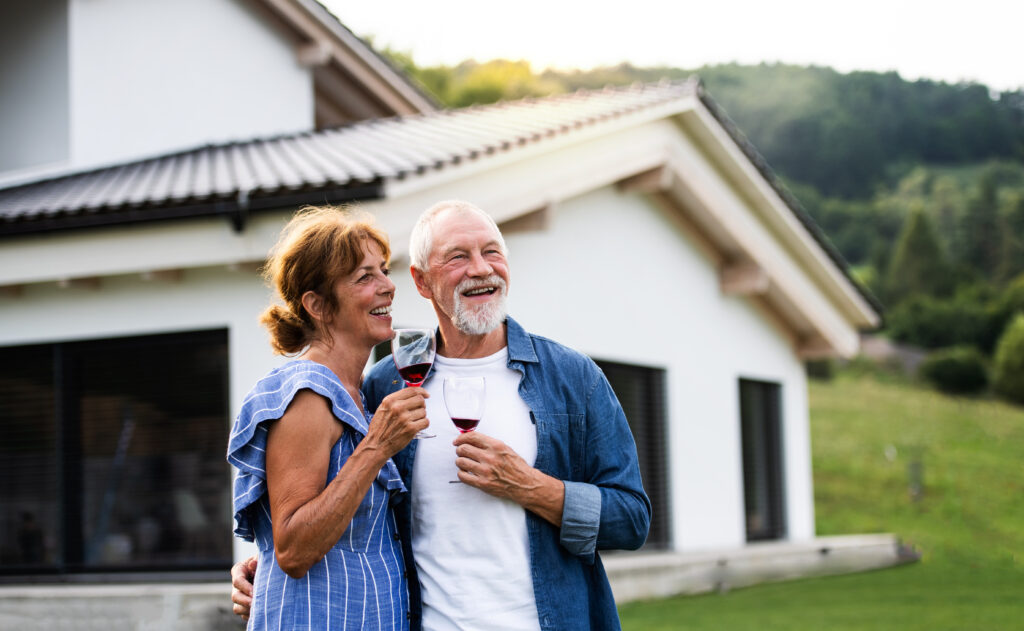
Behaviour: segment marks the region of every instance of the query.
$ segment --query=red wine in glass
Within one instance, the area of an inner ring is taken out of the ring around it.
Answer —
[[[479,419],[459,418],[452,418],[452,421],[458,429],[460,433],[466,433],[475,430],[479,422]]]
[[[391,343],[393,360],[398,371],[407,386],[412,387],[420,387],[425,380],[433,363],[436,347],[436,342],[433,329],[396,329]],[[431,438],[436,435],[423,431],[416,433],[416,438]]]
[[[426,377],[432,363],[420,363],[400,368],[399,372],[406,385],[412,387],[417,387],[421,386]]]

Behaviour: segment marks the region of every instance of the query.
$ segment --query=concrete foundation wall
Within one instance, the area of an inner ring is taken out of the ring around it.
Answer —
[[[799,543],[779,542],[697,553],[627,553],[606,555],[604,560],[618,604],[632,601],[731,589],[771,581],[849,573],[889,567],[918,559],[891,534],[823,537]],[[231,613],[230,586],[227,580],[218,583],[73,586],[65,585],[0,587],[0,628],[24,631],[63,629],[87,630],[178,631],[240,630],[245,626]]]

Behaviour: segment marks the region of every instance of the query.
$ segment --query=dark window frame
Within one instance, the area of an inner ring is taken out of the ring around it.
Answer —
[[[595,363],[601,368],[623,406],[636,445],[644,488],[652,504],[652,517],[649,535],[642,550],[668,550],[672,547],[671,487],[667,444],[668,416],[666,381],[667,371],[662,368],[596,359]],[[640,381],[638,391],[631,393],[621,391],[627,380]],[[633,405],[634,399],[647,403],[645,410],[641,404]]]
[[[785,467],[784,428],[781,383],[744,378],[738,380],[740,440],[746,537],[748,542],[779,540],[786,538],[788,530]]]
[[[52,359],[55,439],[53,444],[57,483],[55,500],[58,516],[55,559],[44,565],[0,565],[0,583],[49,582],[87,582],[117,580],[153,582],[174,582],[209,579],[222,574],[231,565],[234,547],[229,529],[225,535],[228,555],[220,561],[177,559],[149,562],[134,562],[126,564],[88,562],[84,520],[88,507],[84,504],[85,466],[83,462],[83,446],[81,401],[85,391],[81,381],[81,360],[93,353],[108,353],[164,345],[192,344],[200,347],[211,343],[223,345],[225,352],[221,384],[223,399],[221,403],[225,418],[217,430],[223,434],[226,448],[230,410],[229,392],[230,366],[227,351],[230,335],[226,328],[27,344],[7,344],[2,350],[31,349],[39,353],[50,351]],[[225,462],[224,486],[228,492],[231,487],[230,469]]]

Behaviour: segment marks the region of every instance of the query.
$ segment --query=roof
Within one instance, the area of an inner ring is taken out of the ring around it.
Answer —
[[[755,147],[725,111],[703,88],[702,84],[697,85],[697,95],[711,114],[716,119],[758,171],[772,187],[801,223],[819,244],[830,259],[850,280],[859,293],[880,316],[884,310],[882,303],[858,281],[852,277],[848,263],[817,223],[813,219],[796,197],[786,186]]]
[[[364,41],[352,33],[339,19],[317,0],[258,0],[259,4],[279,21],[294,41],[300,63],[312,67],[316,94],[316,113],[318,128],[389,115],[435,111],[439,106],[435,99],[414,80],[398,69]]]
[[[385,183],[498,155],[620,122],[633,116],[670,115],[691,107],[696,96],[860,295],[880,314],[880,303],[851,276],[848,264],[762,157],[695,78],[684,82],[665,82],[577,92],[570,94],[364,121],[332,129],[215,145],[0,190],[0,237],[23,234],[201,216],[226,216],[241,231],[250,212],[298,205],[332,203],[383,198]]]
[[[360,122],[332,129],[215,145],[0,190],[0,236],[205,215],[227,215],[241,222],[249,211],[305,203],[332,203],[381,197],[384,181],[433,170],[439,170],[594,127],[696,94],[696,82],[641,85],[593,91]]]

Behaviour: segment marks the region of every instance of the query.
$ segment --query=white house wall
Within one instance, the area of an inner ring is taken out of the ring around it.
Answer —
[[[237,140],[313,129],[314,118],[312,73],[300,65],[290,44],[242,0],[70,0],[71,124],[71,161],[74,168],[113,163],[222,141]]]

